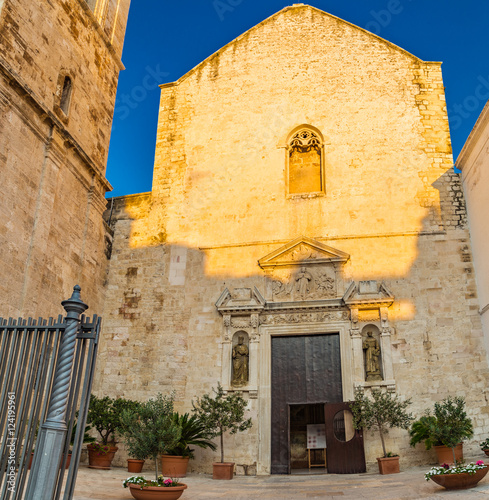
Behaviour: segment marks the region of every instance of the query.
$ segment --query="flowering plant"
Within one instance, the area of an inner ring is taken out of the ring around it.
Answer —
[[[132,476],[123,481],[124,488],[126,488],[131,484],[140,485],[140,489],[143,489],[145,487],[152,486],[171,487],[181,485],[177,479],[172,479],[170,478],[166,479],[161,475],[155,480],[148,480],[143,476]]]
[[[97,442],[93,442],[95,443],[88,443],[87,448],[94,452],[99,456],[104,456],[108,454],[110,450],[110,446],[108,445]]]
[[[428,481],[430,480],[431,476],[440,475],[466,473],[473,475],[479,470],[483,469],[487,467],[481,459],[475,463],[465,464],[459,462],[455,465],[450,466],[446,462],[441,466],[432,467],[425,475],[425,479]]]
[[[482,451],[483,450],[489,449],[489,438],[486,439],[480,443],[480,447]]]

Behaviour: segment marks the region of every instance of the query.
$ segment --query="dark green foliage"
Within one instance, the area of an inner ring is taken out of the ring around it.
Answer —
[[[467,439],[473,437],[473,429],[471,420],[467,415],[465,409],[465,400],[461,397],[449,397],[439,402],[434,403],[434,416],[427,410],[425,415],[413,423],[410,433],[411,438],[410,443],[413,447],[419,442],[424,441],[427,451],[433,446],[442,445],[452,448],[454,454],[454,449],[463,439]]]
[[[89,425],[86,425],[84,431],[83,439],[83,443],[93,443],[97,440],[95,438],[89,435],[89,431],[93,427]],[[70,441],[70,446],[73,446],[75,440],[77,428],[78,420],[76,417],[73,424],[72,431]]]
[[[101,443],[105,445],[109,443],[115,443],[115,432],[118,431],[121,424],[120,419],[121,415],[124,410],[137,407],[138,403],[133,401],[122,398],[111,398],[107,396],[100,398],[92,394],[90,397],[90,403],[87,418],[87,424],[95,428],[101,437]]]
[[[209,432],[209,437],[220,436],[221,452],[221,462],[224,462],[223,436],[224,432],[228,431],[232,434],[249,429],[252,425],[251,418],[245,420],[244,415],[247,403],[240,394],[236,392],[231,394],[225,395],[222,386],[218,383],[217,390],[213,388],[214,396],[207,394],[203,395],[195,404],[193,401],[193,410]]]
[[[177,445],[181,436],[181,428],[173,421],[173,407],[174,395],[166,396],[158,394],[156,398],[136,405],[123,411],[121,417],[120,432],[124,437],[130,454],[136,458],[142,459],[153,458],[155,465],[156,481],[158,477],[158,457]]]
[[[437,438],[437,434],[436,430],[437,426],[437,419],[428,413],[418,420],[414,421],[409,432],[411,439],[409,444],[413,447],[424,440],[427,451],[434,446],[442,445],[441,441]]]
[[[193,451],[189,446],[198,446],[202,448],[209,448],[214,451],[216,448],[215,444],[209,440],[211,437],[210,433],[204,422],[203,423],[197,415],[189,416],[188,412],[180,416],[176,411],[173,415],[173,422],[181,428],[181,436],[177,445],[167,451],[167,454],[172,455],[194,458]]]
[[[372,399],[366,397],[363,391],[360,388],[355,395],[355,401],[352,406],[353,422],[355,429],[363,428],[369,430],[371,429],[378,430],[380,435],[383,449],[384,457],[388,456],[385,446],[384,437],[389,428],[401,428],[408,429],[413,416],[405,410],[411,403],[410,399],[404,401],[400,400],[398,396],[391,393],[373,389],[372,392]]]

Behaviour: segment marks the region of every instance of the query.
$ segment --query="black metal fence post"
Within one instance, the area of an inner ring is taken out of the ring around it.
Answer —
[[[61,459],[67,431],[66,420],[66,415],[77,332],[81,315],[88,307],[80,298],[80,287],[76,285],[71,298],[61,302],[67,313],[66,326],[61,343],[48,410],[47,418],[40,428],[26,494],[26,500],[47,500],[54,497]]]

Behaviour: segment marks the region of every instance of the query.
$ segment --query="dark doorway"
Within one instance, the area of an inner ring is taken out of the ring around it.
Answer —
[[[320,467],[317,465],[324,462],[324,456],[325,452],[322,450],[312,450],[308,451],[308,446],[307,437],[308,425],[325,425],[324,412],[324,404],[302,405],[290,405],[290,462],[291,474],[295,471],[310,470],[310,459],[315,471],[320,471],[325,472],[325,467]]]
[[[342,390],[341,367],[339,333],[311,335],[272,337],[271,362],[271,390],[272,394],[271,409],[271,472],[277,474],[289,474],[291,465],[290,454],[289,405],[312,405],[342,402]]]

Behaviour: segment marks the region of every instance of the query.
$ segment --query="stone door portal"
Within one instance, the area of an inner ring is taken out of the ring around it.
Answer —
[[[338,333],[326,334],[291,336],[277,336],[271,338],[271,474],[290,474],[289,408],[292,404],[324,404],[339,403],[343,400],[340,351],[340,339]]]

